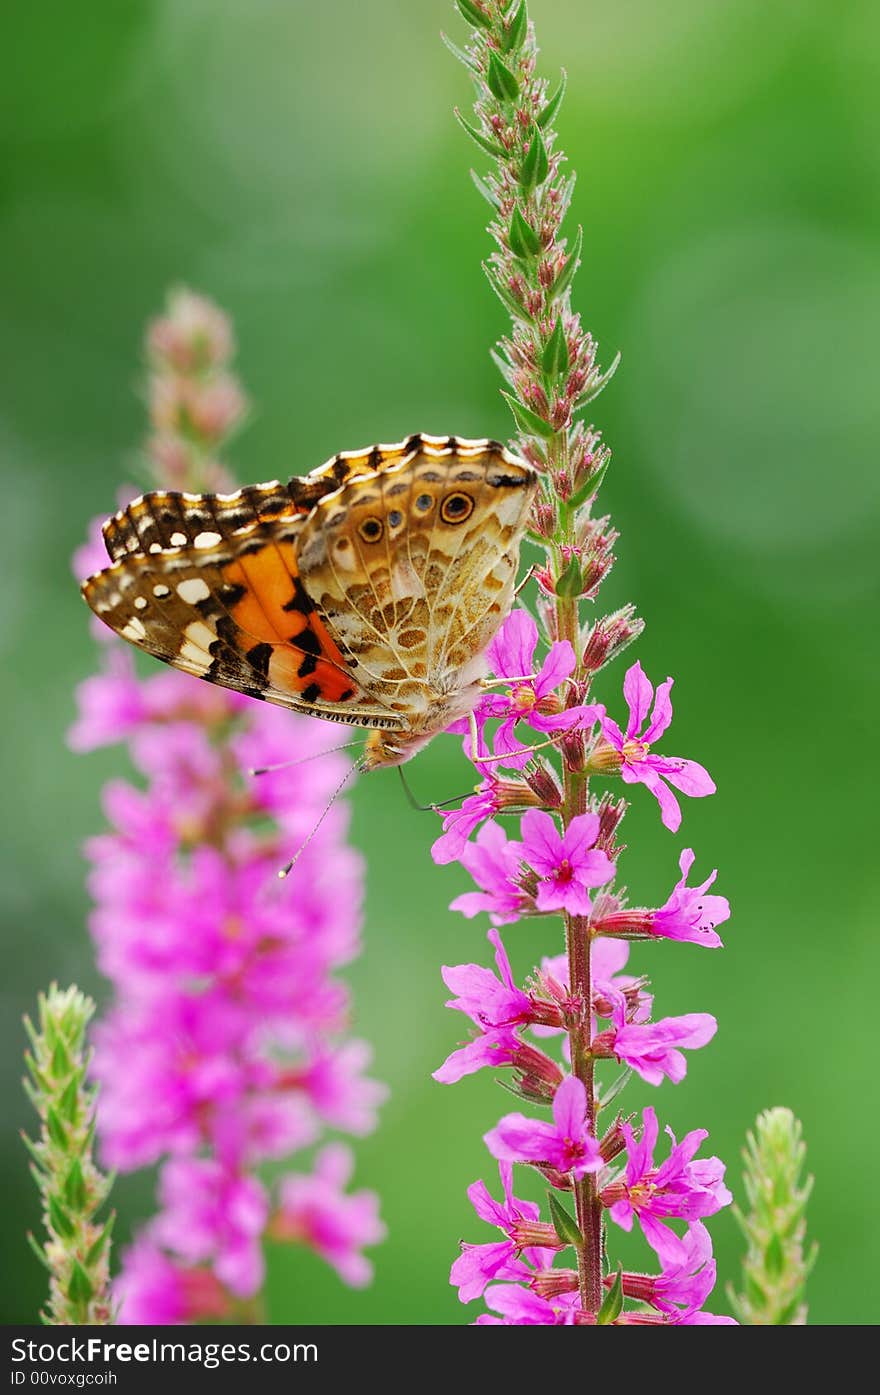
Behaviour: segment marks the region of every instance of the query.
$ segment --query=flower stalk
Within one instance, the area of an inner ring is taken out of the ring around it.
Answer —
[[[41,1320],[50,1325],[108,1324],[113,1320],[109,1284],[110,1239],[114,1218],[95,1219],[110,1191],[113,1181],[96,1167],[92,1154],[97,1089],[85,1083],[91,1057],[84,1046],[86,1029],[95,1009],[94,1003],[74,986],[62,991],[55,983],[39,997],[37,1026],[27,1016],[24,1021],[31,1048],[25,1058],[29,1076],[23,1085],[40,1119],[40,1133],[36,1142],[22,1135],[32,1161],[31,1170],[43,1201],[43,1218],[49,1238],[41,1245],[29,1234],[30,1246],[49,1273],[49,1300]]]
[[[565,90],[565,75],[554,92],[537,72],[535,32],[525,0],[455,0],[472,33],[464,51],[447,41],[476,84],[474,120],[455,112],[460,124],[494,168],[473,180],[491,209],[489,231],[495,246],[483,269],[512,322],[494,354],[516,430],[514,447],[540,474],[530,537],[545,553],[533,569],[539,625],[523,610],[513,610],[486,653],[494,677],[474,715],[478,740],[464,744],[483,780],[475,795],[444,816],[444,832],[432,849],[437,862],[460,859],[479,887],[452,904],[468,916],[488,911],[494,928],[529,916],[560,913],[566,952],[541,964],[527,994],[515,985],[497,927],[491,931],[499,977],[475,964],[443,969],[454,1007],[471,1017],[478,1035],[451,1055],[434,1076],[446,1083],[485,1066],[513,1069],[512,1090],[528,1103],[552,1106],[552,1124],[509,1113],[485,1138],[501,1169],[504,1206],[471,1189],[475,1209],[508,1236],[502,1245],[467,1246],[452,1271],[463,1301],[484,1293],[490,1311],[477,1322],[603,1324],[729,1322],[700,1308],[716,1279],[709,1237],[700,1220],[730,1202],[718,1158],[691,1161],[706,1133],[695,1129],[656,1166],[657,1119],[646,1109],[640,1126],[618,1115],[602,1138],[598,1120],[635,1071],[651,1084],[682,1080],[688,1066],[682,1048],[702,1047],[716,1033],[715,1019],[702,1012],[654,1021],[646,979],[624,974],[630,940],[679,939],[720,946],[714,927],[729,915],[726,899],[686,885],[694,853],[682,853],[682,878],[663,907],[629,909],[614,885],[625,801],[591,790],[594,779],[645,785],[658,801],[664,826],[677,832],[682,815],[675,791],[700,798],[716,788],[702,765],[653,750],[671,721],[670,678],[655,691],[637,663],[623,681],[630,718],[624,731],[593,698],[594,679],[644,628],[632,606],[599,618],[590,612],[611,565],[617,533],[592,511],[611,453],[582,413],[612,377],[618,358],[603,373],[594,341],[570,303],[584,238],[562,234],[574,186],[554,131]],[[550,1182],[554,1246],[518,1243],[525,1206],[512,1192],[512,1164],[532,1165]],[[660,1275],[611,1275],[605,1239],[606,1217],[628,1230],[636,1219],[664,1269]],[[523,1037],[565,1034],[568,1070]],[[531,798],[499,800],[496,788],[507,778],[495,761],[517,774]],[[509,840],[495,819],[520,812],[520,840]],[[552,1268],[557,1250],[573,1249],[578,1269]],[[597,1072],[605,1061],[615,1062],[616,1076],[599,1090]],[[626,1308],[628,1297],[651,1304],[653,1316]],[[667,1224],[671,1216],[689,1227],[683,1239]],[[528,744],[520,738],[525,724],[542,736]],[[558,1198],[572,1193],[573,1216]]]

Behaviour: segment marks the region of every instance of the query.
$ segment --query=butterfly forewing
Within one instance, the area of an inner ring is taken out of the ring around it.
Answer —
[[[417,733],[441,728],[453,696],[471,684],[488,643],[510,606],[520,543],[537,483],[537,473],[493,442],[417,436],[393,446],[343,453],[303,478],[246,487],[231,495],[148,493],[109,520],[104,531],[113,565],[82,584],[85,599],[102,620],[128,641],[188,673],[287,707],[351,724]]]

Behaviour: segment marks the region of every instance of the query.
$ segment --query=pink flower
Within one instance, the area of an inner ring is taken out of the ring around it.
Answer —
[[[459,859],[482,890],[462,894],[451,903],[450,909],[459,911],[470,919],[481,911],[488,911],[494,926],[517,921],[528,900],[518,883],[520,868],[518,845],[508,840],[504,832],[496,822],[490,821],[481,829],[473,843],[465,843]]]
[[[612,1219],[626,1231],[631,1231],[634,1217],[638,1219],[646,1239],[665,1266],[686,1264],[688,1256],[685,1246],[666,1223],[666,1218],[679,1218],[689,1222],[714,1214],[733,1199],[723,1183],[725,1166],[717,1157],[694,1161],[694,1156],[708,1133],[704,1130],[693,1130],[678,1144],[673,1133],[666,1128],[673,1143],[669,1158],[657,1168],[654,1163],[654,1151],[658,1136],[658,1125],[655,1111],[649,1107],[643,1111],[642,1137],[637,1141],[630,1123],[622,1124],[627,1151],[627,1162],[623,1179],[605,1186],[601,1195]]]
[[[570,1173],[577,1179],[590,1172],[598,1171],[602,1164],[598,1146],[590,1131],[587,1119],[587,1101],[585,1087],[576,1076],[567,1076],[558,1087],[552,1103],[553,1123],[530,1119],[520,1113],[512,1113],[503,1117],[495,1128],[484,1136],[490,1151],[500,1161],[526,1161],[548,1163],[562,1173]]]
[[[497,1068],[514,1064],[524,1046],[515,1029],[509,1027],[489,1028],[482,1029],[481,1034],[450,1054],[442,1066],[432,1073],[434,1079],[440,1083],[456,1083],[466,1076],[485,1068]]]
[[[442,968],[442,977],[448,989],[457,996],[447,1002],[446,1006],[465,1013],[480,1027],[509,1026],[528,1023],[534,1016],[530,996],[517,987],[513,979],[511,966],[498,930],[490,930],[487,937],[494,948],[499,977],[491,970],[475,964],[468,964]]]
[[[593,924],[605,937],[630,933],[690,942],[708,947],[720,947],[722,942],[714,927],[730,917],[728,898],[705,894],[718,874],[714,871],[699,887],[687,887],[686,881],[694,861],[694,852],[685,848],[680,857],[681,878],[663,906],[655,910],[635,908],[611,911],[596,918]]]
[[[642,732],[655,691],[637,661],[627,672],[624,682],[624,694],[629,710],[629,720],[625,736],[614,721],[605,714],[600,718],[603,737],[622,758],[620,773],[625,783],[644,783],[658,800],[663,824],[675,833],[682,822],[680,807],[668,784],[693,798],[714,794],[716,787],[707,771],[697,762],[652,754],[650,745],[668,729],[672,719],[672,708],[669,696],[673,681],[670,677],[658,688],[649,723]]]
[[[687,1074],[686,1059],[679,1048],[696,1049],[708,1043],[717,1032],[717,1020],[709,1013],[695,1013],[663,1019],[653,1023],[628,1022],[626,1001],[622,994],[615,992],[613,999],[613,1028],[594,1039],[594,1050],[611,1053],[622,1063],[632,1067],[648,1084],[659,1085],[665,1077],[678,1084]]]
[[[516,609],[509,614],[489,646],[487,655],[492,671],[497,677],[510,679],[507,694],[490,694],[483,698],[476,714],[480,721],[500,719],[501,724],[494,736],[494,754],[506,756],[505,764],[520,769],[529,759],[528,749],[515,735],[516,724],[522,720],[542,734],[593,724],[605,709],[597,706],[575,706],[562,711],[557,691],[576,669],[576,657],[570,642],[564,640],[553,643],[540,668],[534,671],[538,634],[537,624],[526,612]],[[465,730],[464,726],[458,722],[451,730]]]
[[[479,1218],[499,1228],[506,1236],[505,1241],[474,1245],[463,1243],[461,1256],[452,1264],[450,1283],[458,1287],[460,1301],[465,1304],[481,1297],[488,1283],[498,1279],[530,1279],[532,1270],[518,1257],[524,1243],[516,1239],[517,1227],[523,1222],[538,1222],[540,1210],[536,1204],[514,1198],[512,1187],[512,1164],[500,1162],[499,1169],[504,1197],[503,1203],[496,1202],[482,1180],[470,1185],[467,1194]]]
[[[547,912],[563,909],[574,915],[589,915],[592,905],[587,889],[601,886],[614,876],[614,865],[605,853],[594,848],[601,828],[598,815],[589,813],[576,816],[562,834],[550,814],[530,808],[521,819],[522,842],[516,845],[522,858],[538,873],[539,881],[535,904],[538,911]]]
[[[264,1264],[260,1240],[268,1217],[268,1198],[263,1187],[255,1178],[227,1172],[220,1163],[210,1159],[181,1159],[167,1162],[161,1171],[159,1192],[162,1209],[152,1224],[153,1234],[163,1245],[189,1263],[210,1262],[218,1278],[238,1297],[251,1297],[263,1284]]]
[[[550,1300],[541,1297],[536,1293],[517,1284],[500,1283],[492,1285],[486,1292],[485,1299],[488,1306],[502,1316],[494,1317],[487,1314],[477,1319],[477,1325],[573,1325],[580,1306],[579,1293],[564,1293]]]
[[[116,1321],[118,1325],[176,1325],[209,1319],[222,1319],[231,1316],[230,1296],[210,1269],[186,1267],[172,1260],[144,1233],[122,1255],[122,1269],[113,1286],[114,1297],[119,1306]]]
[[[716,1280],[716,1265],[712,1255],[711,1239],[705,1226],[699,1221],[694,1221],[681,1241],[683,1254],[679,1261],[664,1264],[663,1272],[657,1276],[623,1273],[622,1280],[624,1294],[639,1301],[649,1303],[660,1311],[676,1318],[682,1317],[682,1311],[693,1312],[700,1308],[714,1288]]]
[[[651,933],[662,937],[701,944],[708,947],[719,947],[723,944],[714,927],[730,918],[730,907],[726,897],[705,894],[717,877],[717,871],[713,871],[705,881],[695,888],[687,887],[686,882],[695,859],[693,849],[683,849],[679,864],[682,875],[674,890],[663,906],[651,914]]]
[[[445,865],[461,858],[471,834],[484,820],[492,818],[503,806],[503,802],[499,797],[501,782],[492,777],[483,781],[476,792],[464,799],[460,806],[442,813],[443,833],[432,845],[431,856],[437,865]]]
[[[280,1206],[272,1222],[271,1233],[278,1239],[299,1241],[308,1245],[324,1258],[351,1287],[363,1287],[372,1277],[372,1265],[360,1252],[363,1247],[380,1243],[386,1232],[378,1213],[378,1199],[374,1193],[366,1190],[350,1194],[344,1191],[353,1173],[353,1155],[343,1144],[330,1144],[318,1153],[312,1175],[288,1174],[282,1178],[279,1191]]]
[[[68,732],[68,744],[73,751],[82,752],[118,742],[130,736],[148,715],[142,686],[136,677],[130,651],[108,645],[108,656],[105,670],[84,680],[77,688],[78,718]]]

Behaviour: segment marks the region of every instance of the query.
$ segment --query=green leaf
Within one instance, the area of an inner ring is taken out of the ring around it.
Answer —
[[[526,0],[521,0],[520,6],[511,19],[508,27],[502,38],[502,47],[505,52],[512,52],[520,49],[526,36],[528,23],[528,17]]]
[[[41,1264],[51,1273],[52,1267],[48,1259],[42,1246],[36,1240],[32,1233],[29,1230],[26,1235],[27,1242],[32,1251]]]
[[[785,1255],[780,1237],[774,1233],[767,1245],[764,1254],[764,1263],[766,1272],[774,1277],[779,1276],[783,1271],[785,1263]]]
[[[483,268],[493,290],[513,318],[526,323],[533,323],[532,318],[524,307],[520,303],[513,294],[500,280],[489,263],[484,263]]]
[[[803,1293],[801,1290],[797,1295],[778,1315],[775,1325],[792,1325],[797,1316],[803,1300]]]
[[[474,74],[480,76],[481,72],[479,65],[474,59],[452,41],[445,33],[441,31],[441,40],[454,57]]]
[[[67,1296],[76,1306],[87,1306],[94,1293],[94,1287],[87,1273],[79,1261],[74,1258],[71,1268],[70,1280],[68,1285]]]
[[[610,464],[610,458],[604,461],[603,463],[571,497],[568,501],[570,508],[577,508],[587,499],[595,495],[603,482]]]
[[[568,373],[569,365],[569,354],[567,340],[561,316],[558,316],[551,334],[543,350],[542,357],[542,368],[548,379],[554,380],[563,377]]]
[[[578,412],[591,402],[602,392],[616,372],[621,360],[621,354],[618,352],[608,369],[596,381],[577,401],[574,410]]]
[[[474,4],[471,0],[455,0],[456,6],[465,20],[474,27],[480,27],[491,31],[492,25],[492,19]]]
[[[63,1185],[64,1199],[67,1206],[75,1212],[83,1212],[87,1205],[87,1193],[82,1169],[78,1159],[74,1159],[68,1172]]]
[[[550,289],[548,295],[550,299],[560,300],[569,290],[580,263],[583,241],[583,228],[579,226],[574,245],[567,258],[566,262]]]
[[[530,260],[538,256],[541,250],[541,243],[537,234],[525,218],[517,205],[513,212],[508,232],[509,245],[515,256],[526,261]]]
[[[460,125],[472,140],[483,150],[494,158],[504,158],[506,153],[501,145],[485,136],[465,119],[458,108],[455,108],[453,114]]]
[[[605,1094],[601,1096],[598,1106],[599,1110],[607,1108],[619,1095],[625,1087],[633,1073],[632,1068],[628,1066],[622,1073],[618,1075]]]
[[[574,598],[580,596],[583,590],[583,579],[580,565],[577,558],[573,556],[556,582],[555,589],[557,595],[563,598]]]
[[[489,89],[499,102],[514,102],[519,94],[519,81],[493,50],[490,52],[486,80]]]
[[[555,428],[508,393],[502,391],[502,395],[508,403],[516,421],[519,430],[525,434],[537,436],[544,439],[550,439],[555,434]]]
[[[566,72],[563,68],[559,86],[537,117],[537,123],[543,130],[551,126],[561,106],[566,91],[567,77]]]
[[[85,1261],[87,1267],[91,1267],[97,1262],[112,1234],[116,1218],[114,1213],[109,1218],[96,1239],[86,1254]]]
[[[622,1274],[619,1269],[611,1286],[606,1293],[597,1316],[597,1325],[610,1325],[614,1323],[621,1313],[623,1306]]]
[[[496,195],[485,181],[472,169],[470,173],[471,178],[477,190],[490,206],[493,207],[496,211],[500,209],[500,203]]]
[[[48,1218],[50,1226],[61,1239],[71,1239],[75,1233],[75,1228],[70,1218],[55,1196],[49,1196],[47,1203]]]
[[[53,1051],[50,1066],[51,1072],[56,1081],[60,1081],[68,1076],[72,1065],[66,1043],[60,1037],[56,1043]]]
[[[58,1101],[58,1110],[63,1119],[72,1125],[76,1122],[79,1111],[79,1091],[80,1083],[79,1072],[72,1077]]]
[[[579,1248],[583,1246],[583,1237],[575,1220],[568,1211],[561,1203],[552,1191],[548,1191],[547,1195],[551,1219],[557,1235],[563,1243]]]
[[[46,1128],[51,1142],[60,1149],[66,1150],[69,1145],[68,1133],[55,1108],[50,1103],[47,1107],[46,1116]]]
[[[539,129],[535,126],[534,134],[524,157],[521,169],[520,180],[521,185],[527,193],[542,185],[547,179],[549,172],[549,159],[544,141]]]

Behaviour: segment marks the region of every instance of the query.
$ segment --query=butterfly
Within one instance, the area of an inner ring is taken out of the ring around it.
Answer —
[[[403,764],[435,735],[476,707],[486,669],[485,650],[512,605],[520,548],[538,486],[538,472],[494,441],[418,435],[397,444],[341,453],[304,477],[245,487],[232,494],[145,493],[107,521],[103,530],[111,565],[82,582],[84,599],[100,619],[133,645],[187,673],[296,711],[370,730],[361,768]]]

